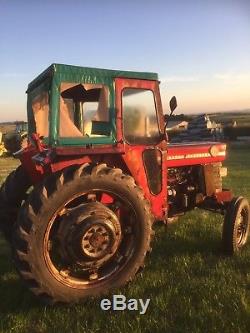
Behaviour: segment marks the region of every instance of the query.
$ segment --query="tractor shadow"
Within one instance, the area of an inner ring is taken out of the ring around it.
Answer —
[[[23,283],[20,279],[15,269],[12,259],[10,245],[0,237],[0,312],[2,316],[7,314],[14,313],[26,312],[30,309],[40,305],[35,298],[27,289]]]
[[[174,256],[191,255],[199,254],[203,256],[211,255],[220,259],[224,257],[222,250],[221,241],[221,234],[215,229],[211,229],[208,234],[208,231],[199,226],[198,229],[196,226],[190,225],[190,230],[187,224],[183,229],[183,224],[182,222],[177,222],[169,226],[166,226],[162,224],[157,224],[154,228],[156,236],[153,242],[153,250],[158,254],[170,257]],[[178,223],[182,224],[178,227]]]
[[[22,313],[27,313],[31,309],[37,308],[41,308],[42,306],[35,298],[27,289],[20,280],[17,275],[12,278],[9,278],[3,281],[1,278],[0,291],[0,312],[2,316],[4,315]]]
[[[32,313],[36,315],[46,313],[47,309],[50,312],[64,311],[68,312],[69,311],[73,313],[77,308],[81,308],[85,306],[88,308],[95,308],[99,298],[88,297],[78,304],[65,304],[57,303],[53,306],[44,303],[29,290],[21,279],[16,271],[13,263],[9,244],[0,237],[0,327],[9,327],[8,325],[9,317],[13,318],[16,316],[24,317]],[[106,315],[98,307],[99,314]],[[29,331],[33,332],[31,327]]]
[[[179,303],[175,300],[177,295],[182,300],[189,296],[192,300],[201,299],[207,293],[199,290],[206,290],[208,283],[211,290],[216,289],[216,283],[222,284],[221,275],[231,284],[231,274],[240,274],[241,278],[248,281],[247,277],[249,273],[250,244],[238,255],[232,256],[228,256],[223,253],[221,238],[221,224],[214,225],[208,224],[203,226],[195,223],[188,225],[185,219],[167,227],[162,224],[157,224],[154,226],[155,234],[155,238],[152,244],[152,251],[149,256],[146,268],[148,276],[144,275],[145,283],[144,294],[155,299],[164,300],[165,304],[171,303],[178,307]],[[246,282],[245,289],[250,292],[250,282]]]

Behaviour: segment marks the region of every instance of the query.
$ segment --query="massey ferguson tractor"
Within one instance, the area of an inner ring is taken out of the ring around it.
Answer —
[[[231,191],[222,187],[222,179],[227,170],[222,165],[226,155],[226,144],[216,142],[194,142],[179,144],[169,144],[166,132],[166,118],[163,114],[157,73],[150,73],[101,69],[53,64],[28,85],[28,146],[15,153],[21,162],[20,166],[8,176],[0,190],[0,212],[1,230],[11,244],[16,268],[32,292],[47,302],[77,302],[86,297],[105,293],[132,280],[143,265],[146,255],[149,250],[153,232],[152,227],[155,221],[168,222],[196,207],[225,215],[222,234],[222,246],[225,253],[230,255],[238,252],[246,243],[249,230],[249,205],[247,199],[233,196]],[[171,114],[177,106],[175,96],[170,101]]]

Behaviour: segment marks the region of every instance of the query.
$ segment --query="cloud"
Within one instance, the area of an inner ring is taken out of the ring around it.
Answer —
[[[195,82],[199,81],[199,78],[196,76],[170,76],[168,77],[162,78],[161,81],[162,83],[171,82]]]
[[[250,73],[238,73],[227,72],[223,73],[217,73],[213,75],[214,79],[221,80],[227,83],[236,83],[250,80]]]

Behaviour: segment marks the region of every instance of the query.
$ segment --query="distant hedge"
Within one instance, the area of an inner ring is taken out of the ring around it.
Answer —
[[[182,128],[181,130],[175,129],[176,130],[172,130],[167,132],[169,140],[170,140],[174,137],[178,135],[183,132]]]
[[[238,126],[236,127],[224,127],[224,130],[223,128],[225,138],[227,138],[231,140],[235,140],[238,138],[236,137],[246,136],[250,136],[250,126]]]

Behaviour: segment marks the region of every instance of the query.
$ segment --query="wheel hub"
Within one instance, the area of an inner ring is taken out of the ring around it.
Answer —
[[[93,236],[90,236],[89,243],[92,247],[97,248],[101,247],[106,243],[106,239],[105,235],[104,235],[99,232],[95,232],[91,235]],[[84,240],[83,242],[83,249],[84,247]],[[87,235],[88,237],[88,234]]]
[[[95,218],[89,221],[83,225],[81,239],[81,249],[83,253],[86,257],[93,258],[100,258],[104,256],[110,252],[114,252],[117,248],[118,244],[116,240],[118,235],[116,235],[117,231],[114,224],[109,220],[98,220],[97,222]]]
[[[63,258],[72,263],[73,262],[89,267],[98,266],[107,261],[110,257],[114,255],[117,250],[121,240],[121,227],[118,219],[115,213],[100,203],[93,203],[83,204],[70,210],[69,214],[63,218],[58,233],[60,241]]]

